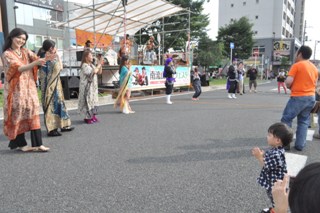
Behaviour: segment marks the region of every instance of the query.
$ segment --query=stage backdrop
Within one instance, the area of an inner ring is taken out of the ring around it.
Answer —
[[[140,90],[146,89],[163,88],[165,83],[165,78],[163,78],[163,74],[164,66],[148,66],[136,65],[132,65],[130,69],[132,71],[133,81],[133,89],[142,89]],[[176,68],[176,81],[174,84],[175,87],[180,86],[186,86],[190,85],[190,67],[184,66],[180,66]]]
[[[96,34],[82,30],[77,29],[75,30],[76,34],[76,41],[78,45],[86,46],[85,45],[86,41],[89,40],[92,42],[91,47],[92,48],[93,48],[94,40],[94,36],[96,36],[96,42],[99,42],[97,46],[97,48],[104,48],[108,47],[111,43],[113,39],[113,37],[109,35],[105,34],[97,33]]]

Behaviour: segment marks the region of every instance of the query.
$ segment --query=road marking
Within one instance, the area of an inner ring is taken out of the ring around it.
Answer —
[[[299,172],[305,165],[307,160],[307,156],[303,155],[295,154],[286,152],[285,155],[287,166],[288,171],[288,175],[291,177],[296,177],[296,176]]]

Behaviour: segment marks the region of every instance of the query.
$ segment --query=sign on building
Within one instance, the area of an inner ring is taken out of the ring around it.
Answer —
[[[15,0],[15,2],[16,2],[29,5],[43,8],[47,9],[60,11],[64,11],[64,4],[63,0]]]
[[[287,58],[287,61],[290,61],[291,45],[291,41],[285,40],[277,40],[279,41],[274,41],[273,46],[273,60],[274,64],[280,64],[282,59],[283,58]]]

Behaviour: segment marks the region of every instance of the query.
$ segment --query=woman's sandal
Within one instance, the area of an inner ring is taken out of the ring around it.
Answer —
[[[74,127],[70,126],[65,127],[61,128],[61,132],[65,132],[74,130]]]
[[[17,148],[23,152],[30,152],[35,150],[35,148],[34,147],[26,146],[22,146],[24,147],[19,147]]]
[[[46,135],[50,137],[61,136],[61,135],[56,129],[51,131]]]
[[[42,145],[38,147],[34,147],[34,150],[32,151],[41,152],[47,152],[51,149],[47,147],[46,147]]]

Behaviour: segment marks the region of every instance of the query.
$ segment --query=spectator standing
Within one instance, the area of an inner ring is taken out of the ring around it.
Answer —
[[[272,212],[279,213],[287,213],[289,208],[291,213],[313,213],[320,212],[320,205],[319,201],[320,193],[320,162],[316,162],[308,165],[301,170],[296,177],[293,182],[289,192],[287,188],[289,180],[288,176],[286,174],[285,178],[274,183],[274,188],[273,186],[272,193],[274,198],[275,206]]]
[[[318,71],[316,67],[309,60],[312,54],[311,48],[303,45],[299,49],[296,53],[296,58],[295,62],[292,66],[285,81],[287,88],[291,89],[291,96],[287,103],[282,115],[281,122],[285,123],[291,127],[293,119],[297,117],[297,125],[295,145],[295,150],[302,151],[306,144],[307,128],[308,130],[310,116],[310,112],[313,107],[315,103],[315,90],[318,77]],[[290,147],[286,147],[286,149],[290,149]]]
[[[247,71],[247,75],[249,78],[249,89],[251,93],[252,91],[252,86],[254,87],[254,91],[255,93],[257,92],[256,87],[257,89],[257,76],[258,72],[257,69],[252,67],[253,68],[251,68]]]
[[[314,133],[313,138],[320,139],[320,109],[317,113],[318,121],[317,119],[318,127],[318,131]],[[320,101],[320,79],[318,78],[316,89],[316,91],[315,95],[316,101]],[[312,114],[311,116],[313,116]]]
[[[48,57],[46,58],[40,59],[31,51],[25,48],[24,47],[28,39],[28,35],[26,31],[19,28],[14,28],[9,34],[4,44],[2,57],[4,64],[5,79],[4,86],[4,128],[3,126],[4,135],[10,140],[9,145],[10,149],[19,149],[24,152],[33,151],[40,151],[45,152],[50,149],[42,144],[39,109],[40,105],[38,98],[38,92],[36,86],[38,67],[40,65],[44,65],[47,61],[53,59]],[[25,132],[29,131],[31,132],[31,141],[32,147],[28,146],[25,137]]]
[[[286,87],[284,82],[286,78],[286,76],[284,70],[282,69],[279,73],[277,77],[278,87],[278,93],[280,93],[280,87],[282,86],[285,92],[285,94],[287,94]]]
[[[273,183],[284,178],[285,173],[287,173],[287,166],[285,158],[285,153],[284,146],[290,144],[293,138],[293,131],[286,124],[282,123],[275,123],[269,127],[267,137],[267,143],[272,148],[265,152],[257,147],[253,148],[252,151],[253,156],[257,159],[262,168],[260,175],[257,179],[257,181],[262,187],[266,189],[269,198],[272,204],[272,208],[274,205],[272,194],[272,189]],[[262,212],[268,212],[267,210]]]

